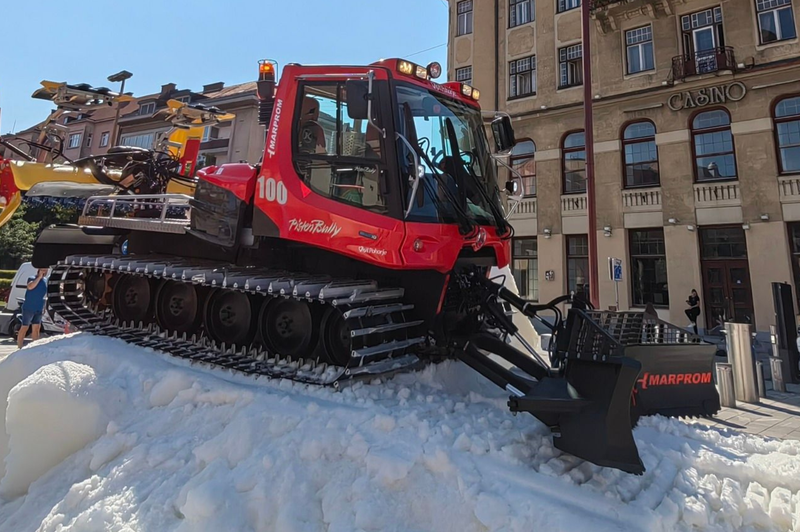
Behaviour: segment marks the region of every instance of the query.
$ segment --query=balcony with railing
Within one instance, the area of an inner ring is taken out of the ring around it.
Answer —
[[[587,216],[587,195],[585,194],[579,194],[561,195],[561,213],[563,217],[578,216]]]
[[[800,203],[800,176],[786,176],[779,178],[779,194],[781,203]]]
[[[524,197],[519,203],[509,218],[511,222],[525,220],[536,219],[537,215],[537,197]],[[510,209],[514,205],[509,205]]]
[[[714,183],[699,183],[694,185],[695,203],[696,208],[705,208],[735,206],[742,206],[739,186],[738,182],[728,182]]]
[[[662,205],[661,190],[659,186],[654,188],[645,188],[622,190],[622,196],[623,212],[657,212],[662,210]]]
[[[671,76],[674,81],[678,80],[682,81],[689,77],[694,76],[714,73],[722,71],[736,71],[736,64],[734,56],[734,51],[732,47],[717,47],[715,49],[677,56],[672,59],[672,71]]]

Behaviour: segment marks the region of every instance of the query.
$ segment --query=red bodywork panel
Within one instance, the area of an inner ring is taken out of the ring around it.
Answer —
[[[231,163],[218,166],[213,166],[201,168],[197,172],[197,177],[214,185],[229,191],[243,201],[249,203],[253,196],[256,182],[256,171],[254,167],[246,163]]]
[[[275,96],[274,107],[267,131],[266,144],[260,173],[256,177],[251,166],[244,164],[230,164],[202,169],[198,173],[199,178],[231,191],[244,201],[254,198],[255,207],[264,213],[278,228],[280,238],[312,245],[368,263],[390,269],[424,269],[447,273],[452,269],[464,246],[490,247],[494,250],[498,267],[505,267],[510,261],[510,241],[501,239],[493,227],[482,228],[481,243],[475,244],[477,238],[465,239],[455,224],[409,223],[337,201],[314,192],[302,180],[294,166],[292,150],[293,128],[299,76],[306,80],[330,80],[339,73],[344,78],[375,72],[375,80],[389,80],[389,70],[379,63],[368,67],[302,67],[294,64],[285,67]],[[463,96],[453,84],[443,85],[411,77],[402,77],[406,81],[433,90],[477,108],[477,102]]]
[[[6,200],[6,204],[10,202],[12,198],[19,190],[16,185],[9,161],[1,157],[0,158],[0,197],[2,197]]]

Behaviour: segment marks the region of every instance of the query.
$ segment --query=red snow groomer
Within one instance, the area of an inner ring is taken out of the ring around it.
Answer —
[[[254,374],[331,386],[406,370],[447,357],[457,357],[507,391],[511,411],[532,413],[554,431],[556,447],[595,463],[638,474],[644,470],[632,434],[632,424],[640,414],[712,415],[720,408],[714,385],[704,377],[711,371],[714,350],[692,335],[666,324],[642,321],[640,314],[570,310],[566,320],[560,320],[563,298],[544,305],[526,301],[507,290],[490,269],[509,265],[512,230],[503,211],[495,166],[478,103],[479,91],[464,83],[435,83],[440,67],[393,59],[364,66],[285,66],[278,86],[273,62],[260,62],[258,89],[261,122],[267,126],[264,154],[259,164],[227,164],[201,169],[193,197],[176,194],[89,198],[79,227],[54,227],[42,233],[35,246],[34,265],[55,265],[49,287],[49,304],[75,327],[165,351],[180,357]],[[555,312],[553,350],[547,355],[512,347],[510,339],[529,345],[509,315],[509,305],[529,318]],[[508,151],[515,143],[509,118],[500,116],[491,123],[497,151]],[[649,379],[654,375],[676,375],[663,382]]]

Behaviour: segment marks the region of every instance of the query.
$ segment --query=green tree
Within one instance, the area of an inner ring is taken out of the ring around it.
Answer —
[[[5,269],[16,269],[24,262],[28,261],[32,255],[34,242],[39,232],[40,228],[39,223],[26,221],[24,218],[25,214],[25,209],[22,205],[4,227],[0,228],[0,268]]]

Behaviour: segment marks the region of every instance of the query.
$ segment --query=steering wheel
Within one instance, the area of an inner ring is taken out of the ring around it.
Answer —
[[[423,153],[427,153],[427,152],[431,145],[431,141],[426,137],[421,137],[419,138],[418,139],[418,145]]]
[[[470,168],[472,168],[475,162],[475,158],[473,153],[471,152],[461,151],[460,154],[462,161]]]

